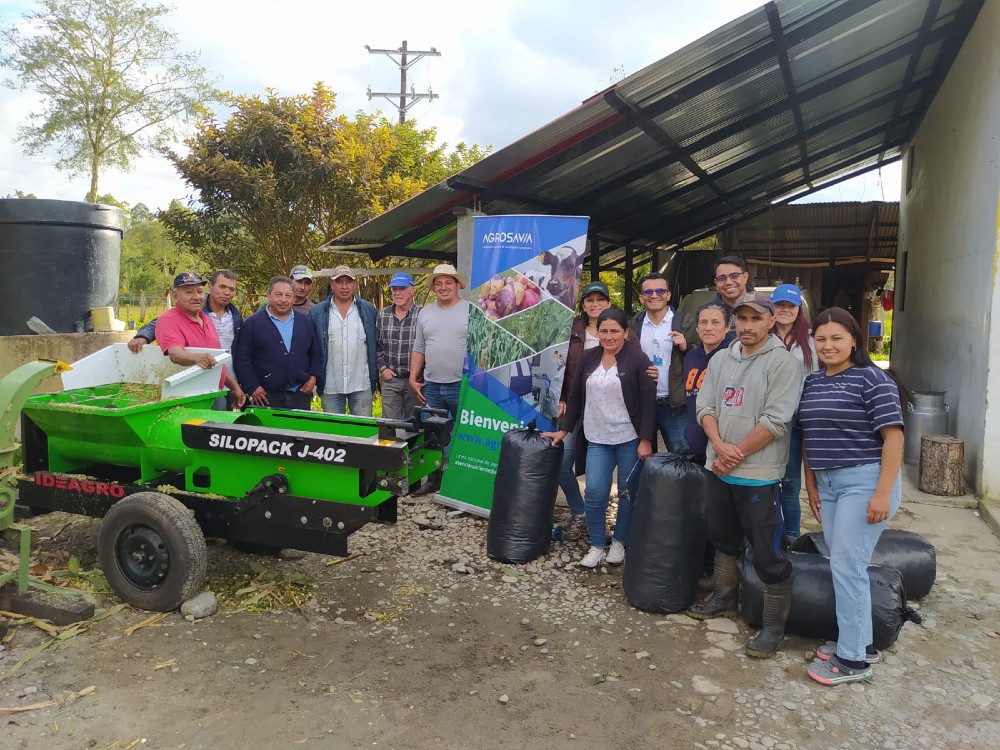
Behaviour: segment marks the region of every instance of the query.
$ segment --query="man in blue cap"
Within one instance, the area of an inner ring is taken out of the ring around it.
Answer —
[[[392,276],[389,283],[392,303],[379,311],[376,321],[376,357],[381,386],[383,418],[402,419],[409,418],[420,402],[409,382],[409,368],[412,345],[415,337],[417,316],[422,306],[413,303],[415,290],[413,278],[408,273],[400,272]]]

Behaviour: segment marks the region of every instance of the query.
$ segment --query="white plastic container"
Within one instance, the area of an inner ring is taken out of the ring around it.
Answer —
[[[146,345],[137,353],[129,351],[127,344],[122,343],[108,346],[72,364],[72,369],[61,375],[64,390],[92,387],[114,383],[134,383],[161,386],[161,401],[219,391],[220,367],[231,364],[231,354],[221,349],[188,348],[193,352],[208,352],[216,358],[217,366],[207,370],[197,366],[184,366],[175,364],[154,345]]]

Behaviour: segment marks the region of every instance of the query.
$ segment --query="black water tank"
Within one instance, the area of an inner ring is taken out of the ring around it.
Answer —
[[[31,334],[25,322],[34,315],[58,332],[75,332],[78,321],[87,321],[91,308],[115,306],[119,284],[121,244],[123,233],[123,212],[115,207],[84,202],[24,199],[2,199],[0,203],[0,298],[0,335]]]

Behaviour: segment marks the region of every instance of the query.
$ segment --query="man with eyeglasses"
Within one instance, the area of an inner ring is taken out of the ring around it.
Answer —
[[[745,262],[737,256],[725,256],[717,260],[714,281],[717,291],[717,295],[714,301],[725,306],[730,314],[731,321],[735,303],[749,291],[754,291],[753,287],[749,280],[749,273]],[[735,331],[735,321],[731,329]]]
[[[667,449],[672,452],[684,450],[687,446],[684,435],[687,424],[687,413],[685,392],[683,382],[683,357],[688,345],[686,335],[682,330],[683,316],[675,312],[669,304],[671,294],[666,276],[657,272],[652,272],[640,279],[640,297],[645,309],[632,320],[632,331],[639,341],[643,351],[658,370],[656,392],[657,400],[656,425]]]

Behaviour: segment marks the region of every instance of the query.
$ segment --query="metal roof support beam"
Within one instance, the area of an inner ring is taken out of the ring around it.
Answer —
[[[820,125],[813,128],[806,132],[806,138],[821,134],[830,128],[862,116],[872,110],[894,101],[896,94],[894,92],[873,100],[841,114]],[[796,143],[797,136],[768,146],[742,159],[728,165],[714,174],[715,179],[726,177],[756,163],[761,159],[779,152]],[[656,198],[657,203],[663,205],[682,197],[696,190],[698,185],[684,187]],[[635,217],[648,212],[648,208],[644,207],[617,217],[613,223],[602,225],[599,229],[604,230],[626,222]],[[866,138],[881,134],[884,129],[881,125],[870,129],[863,134]],[[815,156],[812,159],[817,160],[830,153],[830,149]]]
[[[446,227],[456,221],[456,217],[449,211],[438,216],[410,231],[383,245],[380,249],[371,251],[370,255],[373,260],[379,260],[385,257],[396,255],[404,257],[403,253],[408,250],[411,243],[426,237],[430,234]],[[332,250],[337,246],[333,245]]]
[[[716,184],[710,175],[662,128],[657,123],[642,118],[642,110],[613,89],[609,89],[604,95],[605,101],[618,112],[627,115],[634,115],[639,119],[638,126],[645,133],[655,142],[665,148],[673,160],[679,162],[703,184],[713,191],[718,197],[725,197],[724,192]]]
[[[969,0],[962,4],[957,12],[955,22],[942,27],[951,31],[945,37],[936,59],[930,78],[930,84],[925,87],[915,110],[922,113],[927,111],[931,101],[936,94],[954,60],[957,56],[985,0]],[[909,143],[913,138],[920,123],[920,119],[915,119],[900,142]],[[928,37],[928,44],[933,42],[936,35],[933,31]]]
[[[631,316],[633,314],[635,293],[634,286],[634,248],[630,246],[625,248],[624,291],[624,307],[627,314]]]
[[[772,0],[764,6],[773,39],[777,48],[776,56],[784,83],[791,111],[796,127],[801,166],[805,183],[811,185],[805,130],[801,109],[791,70],[787,46],[785,42],[781,21],[776,4]]]
[[[774,206],[787,205],[793,201],[853,178],[881,168],[887,164],[874,163],[859,171],[850,173],[796,194],[790,198],[784,199],[774,204],[769,203],[757,206],[752,210],[738,216],[734,216],[719,224],[702,229],[699,233],[678,241],[676,246],[685,246],[717,234],[722,233],[739,223],[771,210]],[[877,152],[870,152],[868,156],[872,155]],[[822,175],[813,178],[821,179]],[[726,247],[731,250],[731,245]]]
[[[910,56],[900,89],[886,133],[886,150],[894,128],[898,125],[906,99],[911,91],[912,81],[923,50],[940,10],[941,0],[929,0],[921,26],[918,32],[916,42],[918,46]],[[880,155],[879,162],[883,159],[884,154]]]
[[[882,127],[875,127],[852,138],[815,154],[813,158],[818,161],[827,157],[843,153],[849,154],[848,161],[856,163],[860,160],[850,153],[853,146],[882,133]],[[779,172],[768,174],[741,187],[741,194],[747,196],[755,195],[769,184],[797,171],[797,166],[793,165]],[[667,226],[676,224],[676,217],[671,217],[668,222],[657,220],[643,223],[632,227],[634,234],[628,241],[651,233],[658,234]],[[704,206],[696,215],[717,215],[720,205],[726,205],[721,201],[714,201]],[[738,199],[728,201],[734,211],[740,210]],[[797,181],[790,189],[796,189],[804,183]],[[671,201],[676,196],[670,195],[663,202]],[[676,238],[685,236],[679,232],[672,235]],[[769,205],[771,200],[765,195],[764,200]],[[843,168],[842,163],[833,170]],[[744,199],[744,203],[753,203],[752,198],[749,202]],[[830,174],[829,168],[823,174]],[[814,174],[814,180],[819,178]]]
[[[626,115],[619,121],[597,131],[566,148],[556,152],[518,173],[503,176],[505,186],[515,190],[522,185],[570,162],[638,126],[640,120],[651,120],[774,57],[775,44],[773,39],[768,39],[731,61],[708,70],[700,77],[641,110],[641,115]],[[785,35],[786,44],[791,47],[820,34],[849,18],[871,7],[871,0],[846,0]]]

